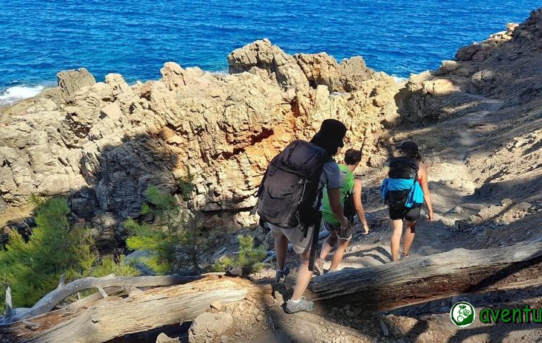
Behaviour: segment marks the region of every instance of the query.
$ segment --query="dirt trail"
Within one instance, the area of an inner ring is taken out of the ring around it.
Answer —
[[[436,221],[430,224],[426,219],[426,212],[422,210],[422,218],[418,223],[416,236],[411,252],[411,256],[423,256],[446,251],[461,247],[461,241],[454,239],[457,229],[457,222],[464,221],[481,210],[481,205],[465,203],[465,199],[475,191],[475,182],[465,163],[466,159],[472,150],[480,142],[481,136],[476,129],[486,124],[486,116],[500,109],[503,105],[502,101],[471,94],[468,95],[476,101],[485,104],[484,111],[477,111],[434,125],[428,132],[427,128],[406,130],[401,130],[398,135],[400,139],[409,137],[415,140],[419,137],[428,136],[455,128],[455,132],[446,138],[447,149],[436,151],[429,143],[421,144],[422,154],[426,155],[425,163],[428,168],[434,210],[436,214]],[[379,184],[385,176],[386,170],[370,169],[365,174],[363,197],[367,217],[372,232],[366,236],[361,234],[362,227],[357,224],[355,237],[346,254],[340,268],[359,268],[391,262],[390,244],[391,226],[386,208],[379,199]],[[325,267],[329,267],[331,255]]]

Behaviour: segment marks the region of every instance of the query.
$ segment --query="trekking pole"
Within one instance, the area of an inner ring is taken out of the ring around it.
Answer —
[[[311,247],[310,253],[309,264],[308,268],[310,272],[314,271],[314,267],[315,259],[318,248],[318,238],[321,226],[322,215],[321,211],[318,211],[316,217],[316,222],[313,229]]]

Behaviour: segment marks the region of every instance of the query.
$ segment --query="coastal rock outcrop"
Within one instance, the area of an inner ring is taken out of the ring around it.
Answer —
[[[508,24],[505,31],[491,35],[487,40],[459,49],[453,61],[444,61],[438,70],[412,76],[406,86],[402,99],[402,117],[412,122],[423,120],[437,120],[474,111],[495,110],[494,104],[485,100],[489,98],[497,98],[509,106],[525,104],[542,96],[542,68],[538,67],[542,59],[542,8],[532,12],[529,18],[522,24]]]
[[[140,206],[145,200],[144,192],[150,184],[170,193],[176,191],[179,180],[191,179],[196,188],[195,202],[199,208],[209,214],[227,212],[232,213],[230,225],[248,225],[254,220],[243,211],[251,208],[256,200],[253,196],[268,162],[281,148],[294,139],[309,139],[317,130],[324,119],[335,118],[343,121],[349,129],[346,139],[346,147],[361,148],[365,154],[364,164],[379,164],[376,142],[382,130],[395,124],[398,118],[394,97],[398,89],[393,77],[367,69],[361,56],[338,62],[325,53],[288,55],[268,40],[260,40],[234,51],[228,57],[231,75],[209,73],[197,68],[184,68],[173,62],[166,63],[161,70],[162,79],[129,86],[119,74],[109,74],[103,82],[95,82],[93,77],[84,70],[59,73],[59,87],[5,109],[0,128],[0,196],[7,204],[22,205],[32,195],[69,195],[78,217],[93,221],[100,220],[107,213],[114,215],[120,224],[123,218],[139,216]]]

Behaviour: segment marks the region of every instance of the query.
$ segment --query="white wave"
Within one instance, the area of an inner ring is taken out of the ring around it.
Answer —
[[[401,77],[393,75],[392,76],[394,79],[396,83],[400,84],[408,81],[409,78]]]
[[[10,105],[20,100],[33,97],[39,94],[45,87],[41,85],[35,86],[29,86],[19,85],[8,88],[0,93],[0,106]]]

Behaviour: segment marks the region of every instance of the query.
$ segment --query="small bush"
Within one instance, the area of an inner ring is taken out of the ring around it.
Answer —
[[[149,257],[142,257],[137,260],[146,265],[158,274],[165,274],[177,272],[181,267],[190,266],[199,274],[199,257],[205,249],[205,245],[199,234],[201,228],[198,223],[198,212],[182,208],[174,196],[160,192],[156,187],[150,186],[145,193],[148,201],[142,208],[142,214],[153,214],[156,218],[155,222],[151,225],[144,222],[139,223],[132,219],[125,221],[125,227],[131,235],[127,240],[127,247],[132,250],[142,250],[150,252]],[[186,191],[194,189],[187,186]]]
[[[182,197],[184,201],[190,201],[195,187],[193,183],[193,175],[189,173],[186,179],[179,179],[178,182],[179,190]]]
[[[238,267],[242,269],[243,274],[248,274],[260,271],[263,267],[262,260],[264,260],[267,255],[267,253],[263,247],[254,248],[254,238],[251,236],[238,235],[238,239],[240,250],[238,255],[234,258],[224,258],[215,262],[212,268],[213,271],[218,272],[222,272],[228,269]]]

